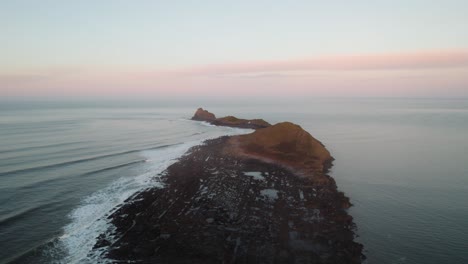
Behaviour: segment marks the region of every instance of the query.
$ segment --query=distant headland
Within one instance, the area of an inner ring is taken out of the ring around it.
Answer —
[[[193,120],[206,121],[216,125],[251,128],[257,129],[252,134],[220,137],[193,148],[160,175],[164,188],[150,188],[135,195],[109,217],[115,227],[110,233],[102,234],[95,246],[95,250],[103,251],[106,258],[119,262],[146,263],[361,263],[363,259],[362,245],[354,241],[354,220],[346,211],[351,205],[348,198],[338,190],[335,182],[327,173],[334,159],[322,144],[299,126],[289,122],[272,125],[261,119],[248,120],[232,117],[216,118],[214,114],[200,108],[195,113]]]
[[[202,108],[198,108],[193,117],[192,116],[192,120],[209,122],[214,125],[223,126],[235,127],[242,128],[248,128],[252,129],[265,128],[271,126],[270,124],[262,119],[240,119],[233,116],[228,116],[220,118],[216,118],[214,114]]]

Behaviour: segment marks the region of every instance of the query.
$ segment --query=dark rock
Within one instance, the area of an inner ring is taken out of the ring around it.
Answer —
[[[162,188],[150,188],[132,197],[109,217],[116,229],[100,235],[94,249],[105,252],[105,257],[116,263],[297,263],[356,264],[363,261],[362,245],[354,241],[354,223],[347,211],[351,204],[346,196],[338,190],[335,182],[327,173],[334,159],[322,144],[299,126],[289,122],[285,122],[257,130],[247,135],[224,137],[207,141],[203,145],[194,147],[161,175]],[[211,121],[234,125],[245,124],[245,120],[229,117]],[[200,108],[193,118],[215,116]]]
[[[229,116],[225,117],[219,118],[211,122],[212,124],[220,126],[225,126],[243,128],[257,129],[271,126],[270,124],[262,119],[240,119],[233,116]]]

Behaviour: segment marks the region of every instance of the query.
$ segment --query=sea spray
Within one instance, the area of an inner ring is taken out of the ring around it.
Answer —
[[[153,150],[142,151],[140,154],[146,159],[141,172],[137,177],[122,177],[118,179],[105,188],[83,199],[81,205],[72,211],[69,216],[72,222],[65,226],[63,235],[59,237],[57,244],[61,251],[65,251],[65,256],[57,263],[106,263],[106,260],[101,257],[106,248],[98,250],[93,250],[98,234],[104,234],[110,237],[114,228],[107,217],[117,210],[128,198],[142,190],[151,187],[156,187],[160,184],[157,176],[192,147],[200,144],[208,138],[175,145]],[[232,135],[250,133],[251,129],[224,128],[220,131],[224,135]]]

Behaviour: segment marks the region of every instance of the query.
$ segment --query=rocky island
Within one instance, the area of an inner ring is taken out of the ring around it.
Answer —
[[[194,147],[159,176],[164,187],[147,189],[130,198],[108,218],[115,227],[110,234],[101,234],[94,249],[102,251],[105,257],[117,263],[335,263],[362,263],[362,245],[354,241],[354,222],[346,209],[351,206],[349,199],[337,189],[336,183],[327,173],[334,159],[322,144],[299,126],[288,122],[273,125],[253,120],[237,119],[226,122],[199,108],[193,119],[228,125],[232,121],[234,127],[255,125],[256,131],[250,134],[220,138],[206,141],[203,145]]]
[[[228,116],[220,118],[216,118],[214,114],[202,108],[198,108],[191,120],[203,121],[219,126],[225,126],[243,128],[257,129],[262,128],[266,128],[272,125],[262,119],[240,119],[233,116]]]

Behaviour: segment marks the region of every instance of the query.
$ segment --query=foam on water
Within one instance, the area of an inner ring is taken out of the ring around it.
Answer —
[[[98,251],[92,249],[96,242],[99,235],[108,232],[112,232],[113,228],[107,217],[115,211],[127,199],[138,192],[149,187],[155,186],[159,186],[157,175],[163,171],[192,147],[200,144],[208,138],[204,139],[171,146],[159,149],[143,151],[141,153],[146,159],[142,173],[135,177],[124,177],[120,178],[105,188],[83,199],[81,205],[70,213],[71,223],[64,227],[64,234],[59,238],[57,243],[60,251],[64,251],[66,256],[56,263],[106,263],[106,260],[102,259],[102,254],[105,249]],[[221,133],[215,136],[241,134],[248,133],[252,130],[245,129],[229,128],[224,128]]]
[[[217,126],[205,121],[201,121],[200,124],[206,126],[211,127],[215,127]]]

